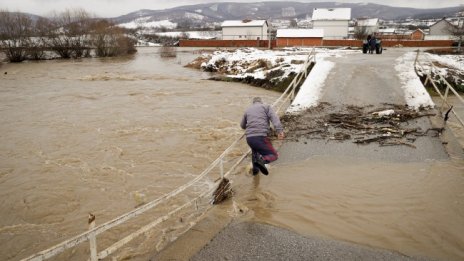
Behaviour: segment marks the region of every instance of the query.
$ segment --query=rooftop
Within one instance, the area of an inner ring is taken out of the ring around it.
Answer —
[[[312,18],[312,20],[350,20],[351,18],[351,8],[314,8]]]
[[[227,20],[222,23],[222,27],[248,27],[263,26],[263,25],[268,22],[265,20]]]

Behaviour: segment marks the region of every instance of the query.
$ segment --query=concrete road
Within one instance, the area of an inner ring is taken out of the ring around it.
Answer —
[[[406,101],[400,80],[395,69],[396,59],[405,54],[406,50],[402,49],[389,48],[380,55],[360,53],[327,59],[335,63],[335,67],[330,72],[325,82],[320,102],[327,102],[333,107],[330,112],[343,112],[343,108],[350,105],[361,106],[371,106],[372,109],[385,107],[385,104],[405,105]],[[364,145],[358,145],[349,140],[343,142],[327,140],[301,139],[297,142],[286,142],[280,149],[281,161],[303,160],[309,157],[317,155],[346,156],[369,160],[380,160],[402,162],[415,162],[430,159],[447,159],[448,155],[440,139],[431,136],[419,137],[414,143],[416,149],[405,146],[397,146],[381,147],[376,143]],[[443,126],[441,120],[437,118],[435,126],[427,116],[410,122],[408,128],[417,127],[424,131],[430,128]],[[435,114],[439,114],[437,110],[432,110]]]
[[[263,224],[251,223],[233,223],[228,226],[215,237],[207,246],[189,260],[196,261],[219,260],[255,261],[256,260],[296,260],[314,261],[341,260],[345,261],[366,260],[394,260],[398,261],[415,260],[432,260],[419,257],[408,257],[398,253],[379,249],[375,249],[344,242],[321,238],[313,237],[305,237],[284,229]]]

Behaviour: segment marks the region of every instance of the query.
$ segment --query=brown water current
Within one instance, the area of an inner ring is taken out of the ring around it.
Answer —
[[[133,58],[121,58],[34,62],[0,65],[0,260],[19,260],[87,230],[87,213],[97,214],[97,225],[114,218],[179,187],[197,176],[234,140],[242,134],[238,122],[253,96],[261,96],[269,103],[275,100],[279,93],[239,84],[203,80],[211,76],[182,66],[198,56],[190,50],[183,49],[174,59],[160,59],[157,48],[141,48]],[[234,198],[215,209],[216,219],[226,220],[225,216],[237,216],[231,209],[233,204],[250,211],[242,218],[284,227],[305,235],[317,235],[400,252],[406,255],[425,256],[442,260],[464,260],[464,165],[462,158],[451,156],[449,160],[426,160],[422,162],[403,162],[368,160],[357,158],[321,155],[291,162],[276,161],[271,167],[269,176],[251,176],[241,167],[233,180]],[[175,229],[185,231],[181,225],[190,223],[199,216],[189,210],[145,235],[116,254],[116,259],[146,260],[174,238],[168,234]],[[156,214],[166,214],[168,206],[162,206],[147,218],[135,220],[125,227],[117,228],[98,238],[100,250],[151,221]],[[84,260],[88,258],[88,242],[78,249],[59,256],[55,260]],[[179,256],[192,240],[185,239],[173,252]],[[450,125],[462,143],[463,132],[452,120]],[[174,206],[183,204],[186,195],[167,204]],[[213,236],[199,231],[205,238]]]
[[[18,260],[85,231],[87,227],[87,216],[89,212],[96,214],[98,225],[175,189],[195,177],[235,139],[242,133],[238,125],[243,111],[254,96],[261,96],[270,103],[280,94],[240,84],[204,80],[210,75],[183,66],[198,55],[185,49],[172,59],[161,59],[156,48],[140,48],[138,53],[132,58],[61,60],[15,64],[2,64],[0,68],[0,260]],[[82,260],[88,257],[75,252],[72,257]],[[147,223],[135,223],[134,228]],[[88,242],[84,247],[88,253]]]
[[[273,165],[269,176],[250,177],[239,182],[236,200],[253,211],[244,218],[287,228],[306,235],[317,235],[395,251],[412,256],[425,256],[440,260],[463,260],[464,254],[464,165],[461,160],[419,162],[415,163],[371,162],[352,158],[318,156],[302,161]]]

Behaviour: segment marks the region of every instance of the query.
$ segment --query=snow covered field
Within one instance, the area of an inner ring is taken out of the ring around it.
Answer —
[[[448,82],[456,87],[460,86],[464,89],[464,71],[464,55],[441,55],[425,53],[426,59],[421,59],[421,63],[422,63],[424,67],[424,72],[420,67],[418,73],[422,75],[431,70],[433,75],[441,74]],[[430,66],[432,62],[434,66]]]

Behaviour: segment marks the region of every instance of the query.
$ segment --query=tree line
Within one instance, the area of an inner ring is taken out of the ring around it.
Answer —
[[[28,15],[18,12],[10,12],[6,10],[0,10],[0,50],[4,53],[10,62],[21,62],[25,60],[38,60],[47,59],[49,53],[59,57],[67,59],[74,58],[90,57],[93,55],[99,57],[108,57],[129,54],[136,52],[135,45],[136,41],[125,34],[124,29],[118,27],[108,20],[95,18],[83,9],[75,9],[53,14],[53,16],[49,18],[40,17],[35,19]]]

